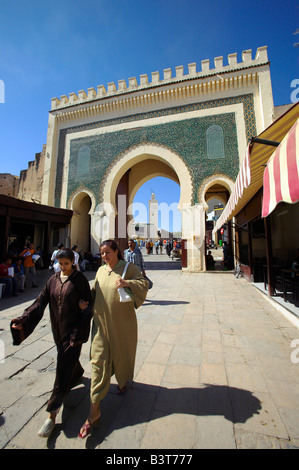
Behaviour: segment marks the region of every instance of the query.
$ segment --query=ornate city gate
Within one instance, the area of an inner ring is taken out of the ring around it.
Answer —
[[[273,104],[267,47],[257,49],[256,57],[252,59],[251,51],[243,51],[241,63],[237,61],[237,54],[229,54],[227,66],[221,57],[214,58],[214,67],[210,68],[208,59],[201,62],[201,71],[197,72],[195,63],[188,65],[188,73],[184,75],[183,66],[175,68],[176,72],[173,78],[171,69],[165,69],[163,79],[159,78],[159,72],[154,72],[150,83],[147,75],[141,75],[139,85],[135,78],[118,81],[118,88],[114,83],[74,93],[53,99],[49,119],[44,176],[42,203],[74,210],[71,228],[71,240],[83,249],[90,247],[93,252],[97,252],[99,243],[108,236],[125,241],[129,235],[128,228],[132,217],[131,208],[135,194],[144,182],[156,176],[163,176],[172,179],[180,185],[181,193],[179,205],[182,215],[182,236],[186,241],[187,253],[185,271],[199,271],[205,269],[205,220],[208,200],[218,194],[228,193],[223,202],[227,200],[244,157],[248,140],[259,133],[272,122]]]

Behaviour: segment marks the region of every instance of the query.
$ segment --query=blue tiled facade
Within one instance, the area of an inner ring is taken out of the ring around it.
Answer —
[[[246,135],[248,141],[252,135],[256,135],[256,126],[253,103],[253,96],[250,94],[209,101],[130,116],[62,129],[59,136],[59,147],[55,194],[55,205],[60,208],[60,198],[62,186],[64,160],[65,138],[67,134],[77,133],[77,138],[71,139],[67,199],[78,187],[84,187],[94,193],[98,204],[102,178],[110,164],[122,153],[139,144],[151,144],[165,147],[174,152],[182,158],[188,168],[193,180],[193,203],[197,202],[198,188],[206,177],[219,173],[235,179],[239,169],[239,154],[237,142],[237,134],[235,118],[235,113],[221,113],[221,107],[232,104],[239,103],[243,104]],[[90,137],[80,138],[80,132],[101,127],[142,120],[210,108],[219,108],[219,113],[209,116],[186,119],[129,130],[119,130]],[[207,154],[207,131],[212,126],[219,126],[223,131],[223,142],[224,156],[217,158]],[[80,159],[83,153],[89,153],[88,165],[84,173]]]

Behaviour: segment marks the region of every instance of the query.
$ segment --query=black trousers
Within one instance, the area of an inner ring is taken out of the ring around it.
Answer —
[[[57,347],[58,350],[57,359],[56,375],[53,390],[46,409],[49,412],[54,411],[60,408],[66,395],[67,395],[71,388],[75,386],[78,381],[83,375],[84,371],[79,361],[82,345],[73,347],[68,345],[63,347],[62,345]]]

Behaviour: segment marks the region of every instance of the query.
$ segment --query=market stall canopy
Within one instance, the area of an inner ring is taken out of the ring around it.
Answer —
[[[278,150],[280,146],[279,144],[290,130],[299,117],[299,103],[296,103],[289,111],[284,114],[266,129],[255,139],[253,138],[251,142],[247,147],[246,154],[238,175],[233,189],[224,211],[219,218],[213,230],[213,234],[218,230],[229,220],[239,213],[252,198],[260,189],[263,185],[263,175],[268,161],[276,149]]]
[[[299,117],[296,122],[284,138],[278,148],[275,150],[267,164],[264,174],[263,181],[263,194],[262,217],[267,217],[275,208],[279,202],[294,203],[299,200]]]

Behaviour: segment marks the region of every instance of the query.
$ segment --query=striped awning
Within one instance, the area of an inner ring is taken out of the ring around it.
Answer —
[[[229,220],[238,214],[252,198],[263,186],[263,177],[266,165],[272,155],[280,147],[274,147],[270,145],[265,145],[258,143],[254,143],[247,147],[246,153],[234,186],[232,192],[223,212],[219,218],[213,230],[213,234],[218,230]],[[259,139],[277,142],[281,142],[299,117],[299,103],[296,103],[289,111],[284,114],[258,136]]]
[[[248,187],[251,181],[250,162],[250,145],[248,145],[243,163],[238,175],[233,189],[229,199],[225,207],[214,228],[213,233],[220,229],[223,224],[229,219],[231,218],[235,208],[240,198],[242,198],[244,191],[244,189]]]
[[[284,138],[269,160],[266,168],[264,172],[263,183],[263,192],[262,217],[267,217],[275,208],[279,202],[294,203],[299,200],[299,118]]]

